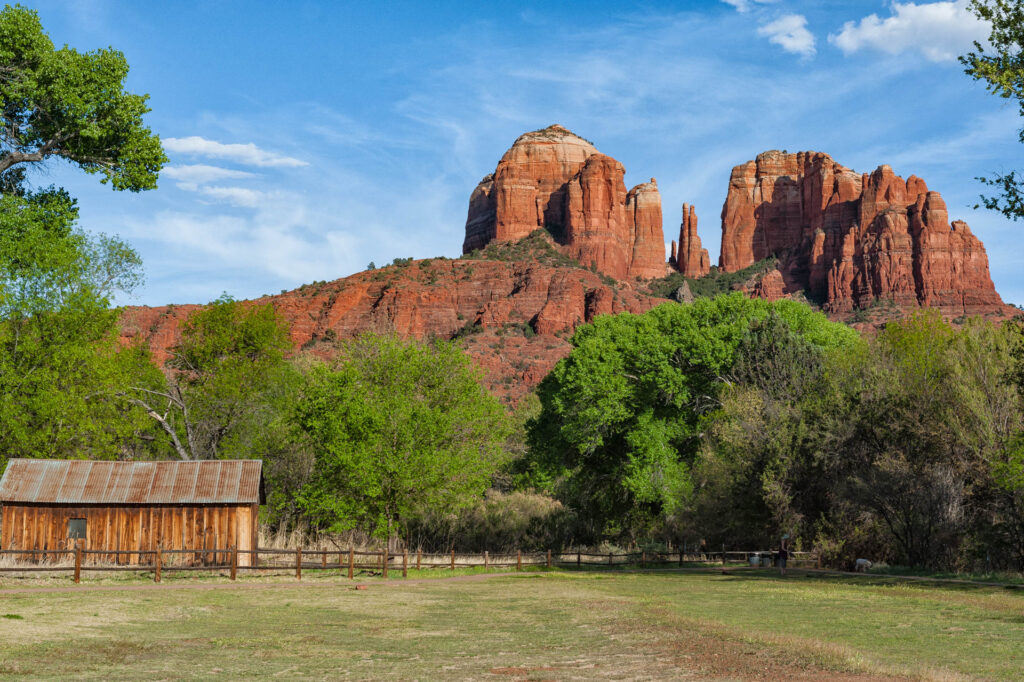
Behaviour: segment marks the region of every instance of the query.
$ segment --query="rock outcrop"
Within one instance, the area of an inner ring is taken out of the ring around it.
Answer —
[[[362,332],[395,333],[404,338],[459,338],[467,353],[485,370],[485,381],[492,392],[513,401],[534,387],[570,349],[568,340],[575,328],[601,314],[645,311],[665,301],[606,284],[599,275],[580,268],[546,263],[543,258],[535,257],[517,261],[478,259],[434,259],[358,273],[346,278],[258,299],[252,303],[271,303],[288,322],[294,349],[326,357],[334,353],[336,340],[350,338]],[[199,306],[126,307],[122,320],[122,342],[141,340],[149,345],[157,362],[163,364],[180,336],[181,323]]]
[[[670,260],[678,271],[689,277],[698,278],[707,275],[710,271],[710,258],[707,250],[703,248],[697,230],[697,216],[693,205],[683,204],[682,211],[682,221],[680,229],[678,248],[675,241],[672,242],[672,255]]]
[[[884,164],[870,174],[857,174],[822,153],[769,151],[733,169],[722,215],[721,269],[732,273],[767,257],[778,257],[781,282],[772,280],[759,295],[775,295],[803,290],[832,314],[867,307],[879,300],[890,300],[902,307],[933,306],[948,314],[984,314],[1005,308],[991,281],[985,248],[962,221],[949,222],[945,204],[938,193],[929,191],[924,181],[912,175],[905,181]]]
[[[620,280],[633,278],[648,279],[666,274],[660,195],[654,178],[627,191],[623,180],[625,169],[618,161],[597,151],[593,145],[560,126],[555,125],[520,136],[501,159],[494,173],[485,177],[471,194],[462,252],[468,253],[494,242],[516,241],[539,229],[550,231],[565,252],[585,266]]]

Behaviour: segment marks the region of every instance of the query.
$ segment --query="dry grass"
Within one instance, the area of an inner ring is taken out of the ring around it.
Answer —
[[[480,580],[468,577],[450,581],[363,581],[370,589],[358,590],[337,575],[311,574],[299,586],[293,579],[247,576],[236,586],[220,585],[194,589],[4,594],[0,620],[0,676],[48,679],[177,679],[213,676],[306,679],[349,677],[355,679],[674,679],[759,680],[1018,679],[1024,656],[1024,595],[991,588],[969,589],[812,578],[779,579],[772,575],[567,573],[556,571]],[[169,580],[176,585],[196,577]]]

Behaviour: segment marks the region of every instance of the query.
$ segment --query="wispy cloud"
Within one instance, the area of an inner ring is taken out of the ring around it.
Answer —
[[[307,166],[308,162],[299,159],[278,154],[264,150],[252,143],[242,144],[227,144],[211,140],[198,136],[191,136],[182,138],[167,138],[163,140],[163,146],[169,152],[187,155],[229,160],[245,165],[260,167],[298,167]]]
[[[966,0],[959,0],[918,4],[894,2],[891,6],[891,15],[883,19],[873,13],[857,21],[846,22],[838,33],[829,35],[827,40],[848,55],[864,49],[875,50],[890,54],[898,54],[909,51],[919,51],[929,60],[937,62],[954,60],[957,55],[969,50],[974,41],[984,41],[989,33],[991,27],[968,10]]]
[[[779,0],[720,0],[724,3],[733,6],[739,13],[746,13],[757,4],[771,4]]]
[[[195,186],[201,184],[223,180],[242,179],[256,177],[256,174],[245,171],[201,164],[167,166],[161,172],[162,176],[175,180],[180,186],[185,185]]]
[[[795,14],[788,14],[758,28],[758,35],[768,37],[770,43],[779,45],[785,51],[809,57],[815,54],[815,38],[807,28],[807,19],[803,15]]]
[[[251,208],[256,208],[262,205],[270,195],[265,192],[248,188],[225,186],[202,186],[197,189],[198,193],[203,196],[238,207]]]

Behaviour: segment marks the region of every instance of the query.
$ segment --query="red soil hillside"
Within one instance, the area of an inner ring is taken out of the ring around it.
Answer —
[[[539,233],[516,244],[493,245],[472,259],[429,259],[363,272],[328,283],[307,285],[295,290],[255,301],[272,303],[289,323],[295,348],[325,356],[332,354],[336,341],[367,331],[419,338],[459,338],[467,352],[486,372],[486,382],[495,394],[514,400],[535,386],[570,349],[567,340],[577,326],[600,314],[645,311],[661,301],[583,268],[555,250],[547,234]],[[196,306],[128,307],[122,321],[125,342],[141,337],[148,342],[158,362],[162,363],[179,336],[179,325]]]

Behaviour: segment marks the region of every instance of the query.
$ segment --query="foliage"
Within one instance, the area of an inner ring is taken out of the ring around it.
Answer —
[[[138,362],[137,348],[118,353],[117,312],[109,308],[109,296],[118,291],[129,291],[141,280],[139,256],[117,238],[87,235],[75,227],[78,211],[74,201],[63,191],[53,190],[0,197],[0,406],[4,427],[0,432],[0,451],[3,457],[115,457],[138,426],[139,414],[113,401],[113,395]]]
[[[561,503],[548,496],[529,491],[504,492],[492,489],[486,495],[458,513],[440,513],[431,507],[416,510],[409,522],[410,545],[436,551],[482,552],[486,550],[491,552],[540,551],[561,547],[572,526],[569,512]]]
[[[690,305],[662,305],[642,315],[604,316],[576,330],[571,356],[559,362],[538,389],[543,411],[530,427],[531,457],[522,464],[526,482],[554,491],[590,525],[579,530],[582,537],[593,540],[624,533],[633,539],[657,519],[674,516],[684,510],[694,489],[691,468],[705,428],[720,407],[721,390],[729,384],[740,347],[751,333],[751,326],[773,314],[810,345],[820,349],[846,348],[856,344],[856,333],[791,300],[769,303],[736,294],[699,300]],[[759,360],[751,357],[746,372]]]
[[[462,260],[488,260],[510,262],[528,261],[552,267],[568,267],[581,269],[584,267],[579,262],[558,250],[549,233],[543,229],[537,229],[527,236],[515,242],[491,242],[482,250],[475,250],[462,256]]]
[[[483,494],[503,459],[502,447],[509,425],[500,403],[482,388],[471,362],[454,344],[441,341],[425,344],[368,334],[348,343],[334,365],[312,368],[296,411],[296,425],[311,441],[315,458],[313,478],[300,495],[299,503],[316,526],[337,532],[357,527],[389,540],[395,530],[403,531],[415,509],[429,509],[435,513],[447,513],[466,506]]]
[[[980,42],[974,41],[975,50],[958,58],[965,67],[965,72],[974,79],[984,81],[987,90],[1003,98],[1017,100],[1021,113],[1024,117],[1024,5],[1018,0],[971,0],[969,8],[980,19],[991,25],[988,51]],[[982,183],[999,189],[1000,193],[994,196],[981,196],[981,204],[1014,220],[1024,217],[1024,180],[1017,177],[1016,170],[1005,174],[997,173],[991,178],[978,178]],[[1024,128],[1019,133],[1020,142],[1024,142]]]
[[[151,374],[147,383],[134,386],[123,394],[128,402],[143,407],[161,429],[180,459],[248,458],[268,448],[274,439],[283,437],[285,407],[298,387],[298,375],[294,366],[285,361],[285,353],[290,347],[287,325],[270,305],[245,305],[225,296],[188,317],[183,327],[181,340],[172,350],[166,375]]]
[[[23,191],[26,164],[39,164],[51,158],[63,158],[91,174],[98,173],[115,189],[136,191],[155,188],[158,172],[166,161],[158,138],[143,124],[147,96],[130,93],[123,88],[129,68],[123,54],[111,48],[82,53],[66,46],[57,50],[44,31],[35,12],[19,5],[7,5],[0,13],[0,103],[2,122],[0,126],[0,186],[4,195]]]
[[[768,258],[735,272],[725,272],[716,266],[712,266],[708,275],[700,278],[687,277],[677,271],[659,279],[651,280],[648,284],[648,289],[652,295],[662,298],[672,298],[679,287],[686,283],[695,298],[713,298],[721,294],[730,292],[740,285],[773,269],[778,265],[775,258]]]

